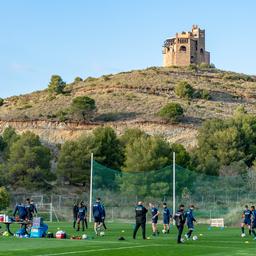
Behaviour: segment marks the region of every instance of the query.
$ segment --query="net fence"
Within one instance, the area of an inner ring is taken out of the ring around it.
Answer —
[[[253,171],[242,175],[230,176],[212,176],[194,172],[177,165],[175,165],[175,177],[176,205],[182,203],[186,205],[194,204],[196,208],[196,216],[203,222],[207,222],[211,218],[225,218],[225,224],[234,224],[240,222],[241,213],[245,204],[252,204],[256,203],[255,195],[256,189],[256,175]],[[144,201],[145,205],[150,202],[158,206],[161,213],[162,202],[167,202],[168,207],[172,209],[173,191],[173,166],[167,166],[161,169],[142,172],[122,172],[108,168],[95,161],[93,163],[92,196],[94,201],[97,197],[101,198],[107,211],[108,220],[117,221],[130,221],[134,219],[134,206],[137,201]]]

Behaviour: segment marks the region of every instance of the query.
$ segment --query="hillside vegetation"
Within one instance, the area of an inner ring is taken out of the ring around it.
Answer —
[[[256,113],[256,108],[255,104],[256,98],[256,78],[253,76],[249,76],[232,72],[227,72],[215,69],[204,69],[194,70],[191,68],[168,68],[153,67],[143,70],[136,70],[128,72],[124,72],[114,75],[106,75],[99,78],[88,77],[87,79],[81,81],[76,78],[74,82],[66,86],[62,94],[57,94],[51,93],[47,90],[39,91],[29,94],[11,97],[4,100],[4,104],[0,108],[0,120],[25,120],[74,121],[69,115],[67,111],[75,97],[84,95],[92,98],[96,101],[97,111],[91,122],[128,121],[134,120],[158,122],[159,118],[156,115],[163,106],[171,102],[176,102],[181,104],[184,110],[184,117],[179,121],[184,124],[188,123],[199,124],[204,120],[215,117],[222,118],[227,117],[232,115],[237,106],[243,105],[249,113]],[[185,98],[179,98],[175,93],[175,85],[181,81],[186,81],[196,90],[208,91],[209,96],[202,99],[198,98],[189,99]]]

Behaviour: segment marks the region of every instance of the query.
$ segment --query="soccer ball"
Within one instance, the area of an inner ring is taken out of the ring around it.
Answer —
[[[83,240],[85,240],[89,237],[85,234],[83,234],[82,237]]]
[[[166,234],[166,230],[164,228],[162,231],[163,234]]]
[[[100,236],[104,236],[105,234],[102,230],[100,233]]]
[[[192,238],[194,241],[199,239],[198,238],[195,234],[195,236],[192,237],[194,238]]]
[[[246,236],[244,232],[243,234],[242,232],[241,237],[245,237]]]
[[[2,235],[6,237],[10,236],[10,235],[6,230]]]

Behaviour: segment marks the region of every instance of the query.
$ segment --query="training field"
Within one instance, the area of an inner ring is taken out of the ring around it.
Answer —
[[[142,256],[147,255],[162,256],[166,255],[170,256],[201,255],[255,255],[256,249],[256,241],[247,235],[245,238],[240,238],[240,228],[227,228],[223,230],[216,228],[209,230],[207,226],[196,226],[195,234],[200,238],[196,241],[188,241],[180,245],[176,244],[176,229],[171,229],[171,234],[165,235],[161,234],[157,237],[150,236],[149,240],[142,240],[140,229],[137,240],[133,240],[131,237],[133,226],[132,224],[108,224],[108,229],[104,237],[95,237],[89,240],[73,240],[67,239],[63,240],[49,239],[44,238],[40,239],[32,239],[8,237],[0,237],[0,254],[5,256],[14,255],[27,256],[31,255],[36,256],[43,256],[74,255],[78,256],[87,255],[103,255]],[[66,231],[68,235],[76,234],[79,232],[74,232],[69,223],[49,223],[49,231],[56,232],[58,228]],[[85,232],[80,232],[80,234],[85,233],[90,236],[94,236],[91,228]],[[121,242],[117,240],[119,236],[124,236],[126,240]],[[151,235],[150,228],[150,224],[147,227],[147,236]]]

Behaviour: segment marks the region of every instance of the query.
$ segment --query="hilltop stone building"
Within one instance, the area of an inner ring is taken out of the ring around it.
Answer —
[[[163,47],[162,51],[163,55],[163,67],[172,66],[187,66],[191,64],[198,64],[203,63],[210,64],[210,52],[205,50],[205,30],[201,30],[197,25],[192,25],[192,31],[179,33],[176,33],[176,36],[165,41]]]

